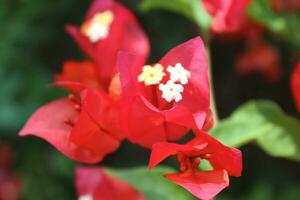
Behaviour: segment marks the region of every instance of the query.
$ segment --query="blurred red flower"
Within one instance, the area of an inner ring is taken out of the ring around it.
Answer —
[[[249,4],[251,0],[202,0],[203,3],[206,9],[211,16],[212,14],[212,30],[215,32],[229,32],[236,31],[241,28],[240,27],[242,23],[246,16],[246,11]]]
[[[14,154],[12,148],[9,144],[1,143],[0,144],[0,200],[18,200],[20,199],[21,189],[21,181],[19,177],[13,172],[12,171],[12,167],[14,158]]]
[[[73,95],[71,95],[67,98],[56,100],[38,109],[30,118],[19,134],[22,136],[33,135],[41,138],[47,141],[64,154],[72,159],[83,162],[92,163],[101,161],[105,155],[114,151],[118,148],[120,142],[123,138],[118,129],[118,112],[116,112],[117,106],[107,94],[98,90],[90,88],[85,90],[80,93],[80,98]]]
[[[20,199],[21,189],[21,183],[19,179],[16,175],[12,173],[7,171],[2,171],[0,168],[0,199],[3,200],[18,200]]]
[[[112,0],[94,0],[94,1],[87,13],[85,20],[80,28],[72,25],[67,25],[66,29],[74,39],[82,50],[95,62],[97,67],[96,70],[100,78],[101,85],[107,88],[110,81],[117,71],[115,65],[117,53],[120,50],[131,52],[142,56],[147,57],[149,52],[149,43],[147,37],[138,23],[137,20],[130,10],[126,8],[119,3]]]
[[[241,176],[242,166],[242,156],[239,150],[225,146],[212,137],[205,133],[198,131],[196,137],[186,144],[179,144],[162,142],[154,144],[153,146],[149,164],[149,168],[151,169],[170,156],[175,156],[180,163],[180,173],[165,174],[165,177],[171,181],[183,187],[197,197],[204,200],[209,200],[218,194],[218,193],[229,185],[228,175],[237,177]],[[213,168],[212,170],[202,171],[198,168],[201,163],[202,159],[208,160]]]
[[[298,0],[270,0],[271,2],[272,8],[276,11],[290,11],[294,12],[300,10],[300,1]]]
[[[300,112],[300,62],[298,62],[292,74],[291,79],[291,88],[292,94],[294,98],[294,101],[298,111]]]
[[[78,200],[125,200],[123,199],[130,200],[146,200],[146,198],[137,190],[132,186],[127,183],[107,174],[104,169],[95,167],[81,167],[76,169],[76,185],[78,196]]]
[[[154,143],[165,141],[175,141],[183,137],[192,128],[197,126],[201,128],[205,127],[208,128],[212,126],[212,120],[205,120],[210,117],[211,113],[209,108],[210,102],[207,60],[203,43],[201,39],[198,37],[182,44],[168,52],[157,64],[144,66],[140,64],[138,56],[134,56],[127,53],[120,53],[118,60],[123,94],[120,109],[121,129],[129,140],[142,146],[151,148]]]
[[[251,38],[247,41],[245,50],[237,56],[235,67],[239,74],[243,75],[247,75],[253,73],[261,73],[267,80],[271,82],[279,80],[281,77],[282,73],[280,65],[280,54],[278,50],[274,47],[266,42],[262,38],[258,38],[252,39]]]

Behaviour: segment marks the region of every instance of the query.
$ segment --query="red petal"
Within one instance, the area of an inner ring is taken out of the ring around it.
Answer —
[[[207,146],[207,144],[206,143],[198,144],[196,147],[191,145],[183,144],[177,144],[173,143],[161,142],[162,143],[157,143],[153,145],[149,163],[149,168],[151,169],[167,158],[167,157],[178,154],[180,152],[184,153],[185,154],[195,154]]]
[[[183,99],[175,104],[186,108],[196,115],[207,112],[209,108],[210,102],[209,86],[208,75],[208,64],[204,44],[199,36],[176,47],[167,53],[167,55],[158,62],[164,66],[172,65],[173,66],[177,63],[181,63],[185,68],[191,72],[191,77],[188,84],[184,86]],[[196,124],[203,124],[205,119],[202,119],[202,121]],[[201,126],[197,128],[202,128]]]
[[[224,145],[214,138],[209,135],[205,133],[201,133],[197,132],[198,136],[197,137],[201,138],[201,140],[207,141],[208,144],[207,148],[201,153],[209,154],[211,155],[207,158],[215,170],[216,169],[223,169],[227,171],[230,176],[241,176],[242,170],[242,155],[240,150],[234,148],[228,147]]]
[[[241,25],[241,23],[244,19],[246,17],[246,13],[247,7],[251,0],[203,0],[204,5],[207,10],[213,17],[212,27],[213,31],[218,32],[226,32],[235,31],[239,29]]]
[[[118,105],[110,96],[103,92],[95,89],[89,88],[91,89],[87,89],[81,93],[81,97],[82,109],[86,111],[92,119],[100,125],[104,129],[111,133],[115,137],[120,139],[120,140],[124,138],[124,136],[120,134],[119,119],[119,109]]]
[[[69,158],[83,162],[92,163],[99,161],[103,155],[95,154],[87,149],[80,147],[69,140],[71,130],[71,126],[65,124],[64,121],[67,119],[76,120],[78,114],[76,110],[75,112],[74,105],[67,99],[59,99],[48,104],[42,107],[35,112],[30,118],[19,134],[21,136],[33,135],[41,138],[45,140],[51,144]]]
[[[153,144],[163,141],[167,141],[164,125],[164,118],[162,114],[150,108],[152,106],[147,104],[146,100],[140,97],[141,96],[136,96],[136,97],[123,102],[121,106],[122,107],[121,112],[121,124],[122,128],[121,129],[126,135],[128,139],[132,142],[140,145],[144,147],[151,148]]]
[[[300,112],[300,61],[296,66],[292,74],[291,79],[291,89],[294,99],[294,101],[296,105],[298,111]]]
[[[74,127],[71,134],[71,141],[81,146],[90,150],[96,154],[101,154],[103,158],[105,155],[114,151],[118,148],[121,140],[122,139],[117,126],[117,110],[113,110],[113,104],[108,97],[96,90],[92,89],[88,89],[83,91],[81,95],[82,110],[80,114],[79,118]]]
[[[88,87],[90,87],[101,88],[101,84],[99,81],[96,69],[96,65],[92,62],[88,61],[80,62],[72,61],[68,61],[63,64],[63,70],[61,74],[56,75],[55,80],[55,85],[59,87],[65,88],[73,92],[77,93]]]
[[[229,185],[229,182],[227,172],[224,170],[215,170],[211,171],[208,171],[198,172],[190,174],[167,174],[164,176],[173,182],[181,186],[198,198],[204,200],[210,200],[214,197],[225,188]]]
[[[131,200],[146,200],[143,195],[132,186],[125,182],[117,179],[107,174],[102,168],[90,167],[91,168],[85,167],[80,167],[82,168],[77,168],[76,173],[76,185],[78,196],[81,197],[86,195],[90,196],[94,200],[124,200],[122,199]]]

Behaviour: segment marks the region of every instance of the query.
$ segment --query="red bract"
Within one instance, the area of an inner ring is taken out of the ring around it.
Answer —
[[[294,98],[294,101],[298,111],[300,112],[300,63],[299,61],[295,68],[291,77],[291,88],[292,94]]]
[[[104,169],[95,167],[91,168],[85,167],[81,167],[76,169],[76,185],[78,196],[78,200],[125,200],[123,199],[130,200],[146,200],[141,193],[132,186],[127,183],[107,174]]]
[[[72,92],[76,94],[80,93],[83,90],[89,88],[94,88],[102,91],[106,93],[113,99],[117,101],[120,97],[121,93],[121,88],[119,76],[120,75],[116,74],[112,78],[106,88],[102,83],[102,81],[97,72],[97,66],[94,62],[90,61],[76,62],[78,61],[69,61],[64,63],[62,73],[55,76],[55,81],[54,85],[67,89]],[[140,61],[143,63],[145,61]]]
[[[63,64],[63,66],[62,73],[55,76],[55,85],[68,89],[73,92],[76,93],[81,91],[86,88],[91,87],[101,89],[101,82],[99,78],[97,73],[96,66],[93,62],[89,61],[78,62],[76,61],[68,61]]]
[[[212,30],[215,32],[229,32],[238,30],[240,27],[242,22],[246,16],[246,13],[247,7],[251,0],[202,0],[203,3],[209,14],[212,15]]]
[[[97,63],[97,73],[99,74],[101,82],[104,87],[108,87],[110,81],[116,72],[115,62],[118,50],[122,50],[130,52],[147,57],[149,50],[149,46],[148,39],[138,23],[136,19],[130,11],[119,3],[118,3],[113,0],[94,0],[80,29],[72,25],[66,26],[66,29],[85,53]]]
[[[123,96],[120,110],[121,114],[122,132],[133,142],[141,145],[145,147],[151,147],[154,143],[164,141],[174,141],[181,138],[192,128],[196,127],[203,128],[206,121],[211,125],[206,124],[206,128],[211,126],[212,120],[205,119],[210,116],[210,111],[209,107],[210,103],[208,72],[207,59],[205,53],[205,49],[201,39],[197,37],[173,49],[155,65],[150,65],[142,66],[139,61],[139,57],[126,53],[120,53],[118,60]]]
[[[42,107],[33,114],[19,134],[22,136],[33,135],[41,138],[47,141],[68,157],[82,162],[93,163],[102,160],[105,155],[114,151],[117,149],[122,139],[118,129],[117,120],[118,116],[116,110],[117,108],[114,102],[104,93],[95,89],[86,89],[80,93],[80,98],[78,99],[72,95],[68,98],[60,99],[52,102]]]
[[[241,153],[239,150],[225,146],[212,137],[207,134],[202,132],[198,132],[196,137],[186,144],[179,144],[162,142],[153,145],[149,166],[150,169],[154,167],[165,159],[170,156],[176,156],[178,161],[180,162],[180,173],[166,174],[165,177],[175,183],[183,187],[197,197],[204,200],[210,200],[222,190],[229,185],[228,175],[233,176],[240,176],[242,168],[242,158]],[[201,171],[198,167],[202,159],[207,159],[212,166],[214,170],[205,171]]]
[[[281,69],[279,63],[280,56],[279,51],[269,44],[265,42],[261,39],[249,40],[246,45],[247,45],[245,51],[240,54],[237,58],[236,63],[236,69],[241,75],[246,75],[257,72],[262,74],[268,81],[278,81],[281,77]]]

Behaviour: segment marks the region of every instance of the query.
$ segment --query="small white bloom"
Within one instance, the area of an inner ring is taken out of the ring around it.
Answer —
[[[108,10],[108,11],[103,12],[95,14],[93,18],[90,20],[84,23],[81,28],[82,33],[88,37],[92,43],[98,42],[100,40],[107,38],[109,33],[111,23],[113,22],[114,16],[112,12]]]
[[[88,194],[87,195],[83,195],[78,198],[78,200],[93,200],[93,199],[92,195]]]
[[[89,38],[92,43],[96,43],[98,41],[102,39],[104,39],[108,36],[109,30],[108,26],[104,25],[99,23],[93,22],[90,26],[86,32],[86,34]]]
[[[180,94],[184,91],[184,87],[180,84],[177,84],[170,80],[165,84],[160,84],[158,89],[162,91],[162,98],[164,98],[167,102],[171,102],[173,99],[176,102],[180,101],[182,99],[182,95]]]
[[[149,65],[145,65],[142,70],[142,72],[138,77],[138,81],[140,82],[144,82],[144,84],[148,86],[149,85],[154,85],[159,84],[161,80],[162,80],[165,75],[166,74],[162,71],[164,70],[163,66],[159,64],[155,64],[154,66]]]
[[[174,67],[172,66],[168,66],[167,70],[170,74],[170,79],[174,82],[180,82],[182,84],[187,84],[189,79],[191,75],[191,73],[183,67],[181,63],[177,63]]]

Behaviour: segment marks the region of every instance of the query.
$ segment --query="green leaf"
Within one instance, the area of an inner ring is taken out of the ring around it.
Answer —
[[[248,15],[255,21],[265,26],[271,31],[279,35],[291,44],[295,46],[300,46],[300,38],[299,34],[300,28],[300,13],[296,13],[274,12],[272,8],[271,9],[270,1],[268,0],[253,0],[248,9]]]
[[[144,194],[149,200],[172,200],[176,199],[185,200],[194,200],[195,198],[181,187],[171,182],[163,177],[163,174],[170,173],[174,172],[174,170],[170,168],[166,167],[157,167],[151,170],[146,167],[135,167],[137,168],[125,169],[109,169],[109,173],[110,173],[114,176],[131,184]]]
[[[284,29],[286,25],[284,19],[275,13],[270,6],[269,0],[254,0],[250,5],[248,11],[249,16],[258,22],[265,25],[272,30],[276,32],[280,32],[280,31],[284,30]]]
[[[272,156],[300,160],[300,122],[296,119],[285,114],[278,105],[270,101],[259,100],[261,101],[252,101],[243,105],[239,108],[228,118],[220,122],[210,133],[225,144],[234,147],[239,147],[248,143],[254,141],[267,153]]]
[[[194,22],[200,27],[205,30],[205,31],[209,29],[211,24],[211,18],[210,16],[203,7],[201,1],[197,0],[143,0],[140,7],[142,11],[147,11],[155,9],[161,9],[170,11],[175,12],[186,17]]]

